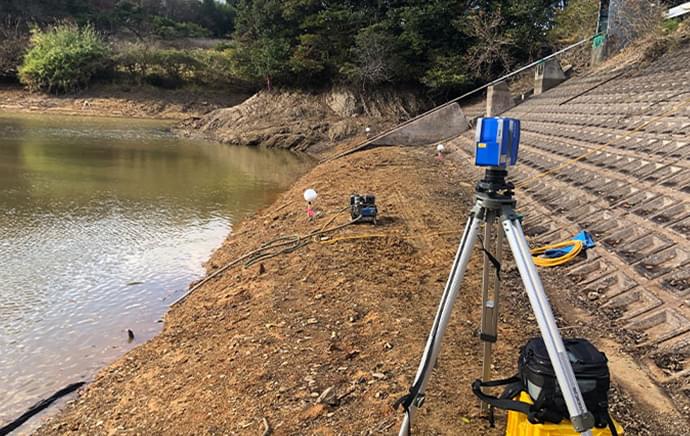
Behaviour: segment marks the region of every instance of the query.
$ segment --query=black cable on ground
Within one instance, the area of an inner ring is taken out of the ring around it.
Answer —
[[[171,308],[188,298],[192,293],[211,280],[230,268],[242,263],[247,267],[252,265],[258,262],[272,258],[282,254],[288,254],[313,242],[314,238],[326,234],[339,230],[358,221],[362,217],[358,217],[343,224],[330,228],[323,228],[312,232],[304,236],[296,235],[283,235],[263,243],[259,248],[231,261],[212,273],[195,285],[184,295],[179,298],[170,305]]]
[[[35,404],[23,414],[11,422],[0,428],[0,436],[4,436],[15,430],[35,415],[44,410],[54,402],[60,398],[73,392],[85,384],[85,382],[76,382],[78,383],[73,383],[59,390],[51,396],[41,400]]]

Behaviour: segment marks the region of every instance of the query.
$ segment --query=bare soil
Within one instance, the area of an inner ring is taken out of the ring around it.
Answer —
[[[201,89],[190,89],[168,90],[146,86],[129,87],[122,85],[96,85],[79,93],[60,96],[42,93],[32,93],[17,84],[0,84],[0,111],[41,113],[86,116],[139,118],[154,118],[180,120],[193,116],[201,116],[218,108],[237,105],[249,97],[249,94]]]
[[[403,120],[408,119],[432,105],[428,100],[417,93],[400,90],[381,90],[373,91],[365,96],[348,89],[333,88],[316,93],[292,90],[261,91],[237,106],[219,109],[205,115],[186,119],[179,127],[179,131],[186,135],[202,135],[221,142],[235,145],[260,146],[321,153],[348,138],[365,133],[368,127],[371,135],[379,133]]]
[[[93,382],[55,418],[45,423],[36,434],[265,434],[267,424],[273,434],[395,434],[403,413],[391,407],[395,400],[405,394],[414,375],[471,202],[473,174],[461,160],[435,160],[432,150],[389,147],[365,151],[315,167],[269,208],[244,222],[207,263],[209,273],[261,244],[282,235],[305,234],[325,226],[348,222],[348,214],[338,214],[353,192],[377,194],[381,219],[380,225],[354,224],[289,254],[272,258],[248,268],[232,268],[198,289],[168,313],[162,333],[101,371]],[[480,373],[480,346],[477,334],[480,312],[480,251],[476,251],[467,273],[423,407],[417,417],[414,430],[419,434],[496,435],[504,434],[504,415],[500,412],[494,429],[480,415],[469,385]],[[515,269],[506,266],[502,310],[494,364],[496,378],[514,374],[519,347],[536,333],[536,325]],[[627,435],[684,435],[684,426],[649,407],[617,384],[612,395],[614,416],[624,424]],[[558,322],[598,343],[607,339],[608,352],[623,355],[588,318],[581,318],[566,296],[558,271],[544,275],[547,286],[560,311],[569,314]],[[311,186],[320,193],[316,204],[322,215],[314,222],[307,222],[301,192]],[[638,378],[634,367],[626,378]]]

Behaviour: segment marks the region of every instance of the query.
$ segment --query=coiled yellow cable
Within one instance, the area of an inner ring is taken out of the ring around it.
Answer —
[[[578,240],[570,240],[537,248],[531,250],[534,263],[538,266],[545,267],[552,267],[564,264],[576,257],[582,250],[584,246],[582,241]],[[540,255],[551,249],[563,248],[573,246],[573,249],[564,255],[556,258],[550,258],[540,257]]]

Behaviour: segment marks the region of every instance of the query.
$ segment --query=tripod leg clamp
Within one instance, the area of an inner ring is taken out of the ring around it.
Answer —
[[[486,333],[480,332],[479,335],[480,340],[484,341],[485,342],[496,343],[497,341],[497,335],[491,335]]]
[[[591,412],[587,411],[586,413],[577,416],[571,417],[571,422],[573,426],[577,432],[582,433],[593,428],[595,423],[595,419]]]

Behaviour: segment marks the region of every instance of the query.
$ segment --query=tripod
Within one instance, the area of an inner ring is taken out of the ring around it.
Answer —
[[[507,171],[497,167],[491,167],[486,170],[484,178],[476,186],[476,202],[470,213],[463,235],[430,332],[414,382],[410,389],[409,394],[399,400],[405,410],[404,420],[400,429],[399,436],[409,435],[415,410],[423,405],[425,389],[441,348],[443,336],[446,330],[456,298],[472,253],[472,249],[477,239],[481,222],[486,226],[481,248],[485,251],[482,289],[483,301],[480,338],[483,344],[483,357],[482,380],[487,381],[490,375],[492,344],[496,341],[500,279],[500,261],[502,253],[503,234],[507,239],[529,299],[575,430],[583,435],[590,436],[594,421],[592,414],[587,410],[541,281],[534,264],[517,214],[514,209],[516,203],[513,197],[513,184],[506,181]],[[490,242],[494,223],[499,220],[504,230],[496,235],[497,245],[496,256],[491,255],[484,246],[484,241]],[[490,262],[498,270],[491,293],[489,287],[489,278]]]

